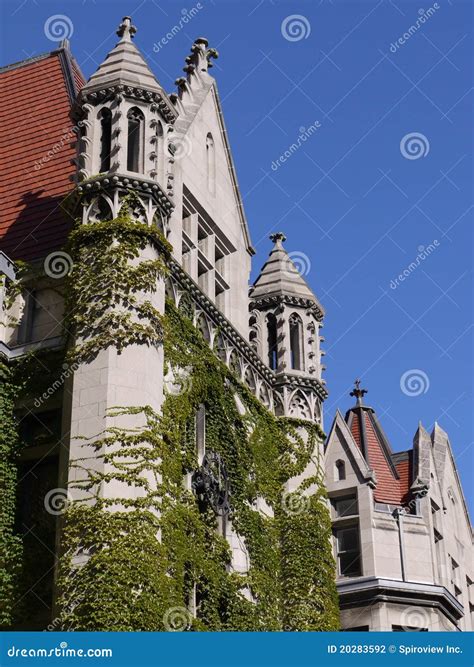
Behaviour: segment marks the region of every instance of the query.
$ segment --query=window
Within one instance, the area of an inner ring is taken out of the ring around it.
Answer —
[[[346,497],[344,498],[337,498],[332,500],[332,504],[334,509],[334,513],[336,518],[341,518],[350,516],[354,516],[358,515],[358,505],[356,497]]]
[[[20,344],[31,342],[33,335],[33,331],[34,323],[39,306],[35,290],[31,289],[27,289],[22,292],[23,302],[23,309],[19,320],[17,336],[17,343]]]
[[[128,122],[127,164],[127,170],[134,172],[143,172],[143,164],[143,140],[144,116],[141,110],[136,107],[132,107],[127,114]]]
[[[201,404],[198,409],[196,413],[195,429],[196,439],[196,447],[198,462],[199,465],[201,465],[205,454],[205,441],[206,419],[206,412],[204,404]]]
[[[206,139],[206,158],[207,180],[208,189],[211,194],[215,194],[216,167],[215,160],[215,150],[214,141],[212,135],[208,132]]]
[[[268,364],[272,370],[276,370],[278,366],[278,350],[277,329],[277,325],[276,318],[274,314],[270,313],[267,317],[267,332],[268,336],[267,340],[268,346]]]
[[[336,538],[338,573],[341,576],[353,577],[360,576],[361,572],[360,547],[358,525],[353,527],[343,528],[336,531]]]
[[[157,165],[157,175],[159,180],[163,183],[165,176],[165,150],[164,133],[162,124],[158,121],[156,132],[156,143]]]
[[[342,481],[346,479],[345,465],[344,461],[338,459],[335,463],[335,481]]]
[[[408,632],[412,631],[419,632],[427,632],[428,630],[427,628],[423,628],[412,626],[408,626],[392,625],[392,631],[397,632]]]
[[[452,585],[455,597],[459,599],[462,593],[460,586],[459,568],[459,564],[450,556],[451,568],[451,585]]]
[[[103,107],[99,114],[101,128],[100,143],[100,172],[106,172],[110,170],[111,139],[112,115],[110,109]]]
[[[46,444],[50,445],[55,444],[60,440],[61,434],[61,410],[57,409],[36,413],[30,412],[26,415],[20,418],[19,425],[19,432],[21,441],[27,446],[30,447]]]
[[[303,370],[303,330],[302,321],[299,315],[293,313],[290,317],[289,321],[290,333],[290,346],[291,368],[297,370]]]

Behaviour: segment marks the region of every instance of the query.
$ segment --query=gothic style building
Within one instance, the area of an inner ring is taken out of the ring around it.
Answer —
[[[323,403],[327,396],[321,350],[324,309],[285,251],[283,233],[272,234],[273,248],[255,283],[249,288],[252,248],[215,80],[208,72],[217,53],[202,37],[194,41],[175,93],[166,93],[133,42],[135,30],[127,16],[118,29],[119,41],[87,83],[65,41],[56,51],[1,68],[3,137],[0,148],[4,164],[0,234],[0,318],[0,358],[6,366],[37,352],[61,350],[68,336],[63,284],[74,262],[64,247],[75,218],[84,229],[123,216],[124,204],[136,220],[158,231],[170,248],[166,278],[160,275],[151,291],[136,290],[143,332],[167,301],[186,313],[216,356],[269,414],[323,427]],[[306,469],[285,481],[285,491],[310,490],[317,460],[323,461],[333,527],[333,546],[342,629],[375,630],[472,630],[474,603],[471,526],[447,435],[436,424],[431,437],[420,424],[411,450],[393,453],[373,409],[363,404],[364,391],[357,384],[353,394],[357,401],[344,418],[338,411],[325,445],[321,442]],[[56,594],[57,558],[61,551],[61,512],[41,514],[51,491],[67,488],[69,501],[84,499],[72,461],[82,460],[84,439],[91,441],[107,429],[139,427],[134,407],[147,405],[159,415],[167,396],[178,393],[187,369],[168,366],[161,345],[135,343],[122,347],[112,342],[88,359],[83,354],[57,377],[45,364],[41,395],[16,407],[21,440],[27,444],[18,461],[17,525],[23,530],[25,550],[41,534],[43,572],[38,582],[33,561],[30,565],[28,593],[43,602],[36,619],[25,621],[22,627],[48,627],[55,615],[50,606]],[[246,572],[249,554],[238,528],[223,518],[226,499],[218,498],[221,527],[232,552],[231,571]],[[92,463],[105,480],[100,499],[105,502],[120,488],[125,498],[136,499],[136,489],[108,478],[110,462],[103,458]],[[196,419],[199,464],[221,467],[221,461],[205,455],[206,426]],[[150,243],[128,258],[131,264],[155,266],[160,255]],[[24,275],[21,260],[33,267],[17,291],[8,288]],[[273,512],[263,498],[256,498],[256,508],[265,516]],[[206,488],[202,477],[182,480],[190,488]],[[118,406],[132,409],[121,421],[112,411]],[[125,312],[113,312],[118,335]],[[200,593],[195,591],[188,608],[194,613]],[[27,120],[30,108],[35,108],[34,124]],[[84,332],[79,342],[90,342]]]

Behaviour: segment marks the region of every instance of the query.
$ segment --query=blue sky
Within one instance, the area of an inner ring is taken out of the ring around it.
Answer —
[[[55,44],[45,35],[45,22],[53,15],[66,15],[74,55],[88,77],[116,42],[115,31],[123,15],[130,14],[138,30],[135,41],[166,90],[172,92],[194,38],[205,35],[221,54],[212,72],[217,79],[256,255],[254,278],[270,250],[269,233],[282,230],[287,236],[286,247],[300,263],[307,280],[326,308],[326,378],[330,394],[326,404],[326,429],[338,405],[344,412],[353,402],[348,395],[354,379],[359,376],[395,450],[410,448],[419,419],[430,429],[436,419],[449,434],[472,515],[474,508],[472,402],[472,15],[472,3],[452,0],[433,2],[312,0],[308,2],[202,0],[198,2],[72,0],[66,1],[3,0],[2,65],[53,49]],[[196,15],[165,45],[161,40],[192,7]],[[284,163],[277,160],[302,134],[309,135]],[[418,21],[418,25],[402,44],[396,42]],[[407,269],[426,248],[415,269]],[[405,281],[395,281],[406,270]]]

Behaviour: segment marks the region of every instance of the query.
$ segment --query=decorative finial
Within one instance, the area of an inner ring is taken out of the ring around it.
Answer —
[[[272,242],[281,247],[282,243],[286,241],[286,237],[283,232],[278,232],[270,235],[269,238]]]
[[[361,382],[360,379],[356,379],[354,383],[355,384],[355,388],[354,390],[350,392],[350,396],[356,397],[357,401],[357,405],[362,405],[362,400],[365,394],[368,393],[366,389],[361,389],[360,386]]]
[[[116,34],[121,37],[121,41],[131,41],[137,31],[136,27],[132,25],[130,16],[126,16],[122,18],[122,22],[119,27]]]
[[[191,48],[191,55],[186,58],[187,67],[185,69],[189,74],[196,69],[206,72],[212,65],[211,59],[217,59],[219,55],[217,50],[213,48],[208,48],[208,40],[202,36],[196,39]],[[189,66],[194,64],[194,69],[189,73]]]

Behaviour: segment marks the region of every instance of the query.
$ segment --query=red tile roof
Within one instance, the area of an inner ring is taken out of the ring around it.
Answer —
[[[0,72],[0,87],[2,103],[0,111],[0,160],[3,176],[0,188],[0,248],[12,259],[34,260],[44,256],[64,243],[68,229],[68,224],[60,208],[60,203],[72,186],[71,177],[76,169],[71,161],[75,154],[75,137],[69,115],[73,99],[84,79],[78,67],[64,47],[57,51],[4,68]]]
[[[398,458],[397,454],[393,456],[389,445],[371,408],[362,406],[351,409],[346,416],[353,438],[369,465],[376,472],[377,484],[374,494],[374,499],[378,502],[399,505],[405,505],[409,500],[409,491],[412,479],[411,455],[395,463],[391,456]],[[363,417],[365,428],[365,433],[362,432],[361,423]]]
[[[411,496],[410,491],[410,487],[412,483],[413,473],[412,469],[413,463],[413,451],[408,451],[406,458],[396,463],[396,467],[399,477],[400,497],[402,505],[406,505],[409,503]]]

